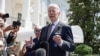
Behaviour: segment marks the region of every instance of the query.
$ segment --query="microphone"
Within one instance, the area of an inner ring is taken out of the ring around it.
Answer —
[[[40,48],[36,50],[35,55],[36,56],[46,56],[46,50],[44,48]]]
[[[61,28],[62,30],[61,26],[58,26],[58,31],[54,34],[56,35],[60,35],[61,37]],[[56,43],[54,43],[54,47],[57,47],[59,45]]]
[[[49,43],[45,41],[41,41],[43,42],[40,42],[40,48],[44,48],[46,51],[46,56],[49,56]]]

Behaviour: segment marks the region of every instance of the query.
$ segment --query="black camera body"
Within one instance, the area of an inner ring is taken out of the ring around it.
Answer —
[[[21,26],[21,22],[19,21],[13,21],[13,26],[15,30],[17,27],[17,26]]]
[[[3,13],[2,18],[9,18],[9,14],[7,13],[5,14],[4,15]]]

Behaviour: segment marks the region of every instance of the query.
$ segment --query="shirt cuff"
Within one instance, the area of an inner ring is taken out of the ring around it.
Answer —
[[[62,42],[58,45],[61,46],[62,46],[63,42],[63,40],[60,41]]]

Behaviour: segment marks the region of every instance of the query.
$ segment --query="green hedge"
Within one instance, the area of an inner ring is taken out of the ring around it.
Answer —
[[[92,54],[93,50],[90,46],[83,44],[79,45],[78,45],[75,50],[75,54],[80,54],[80,56],[83,56],[87,54]]]

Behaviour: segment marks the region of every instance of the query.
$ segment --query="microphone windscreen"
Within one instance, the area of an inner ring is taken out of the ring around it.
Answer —
[[[44,48],[46,51],[46,56],[49,56],[49,43],[46,41],[42,41],[40,44],[40,48]]]
[[[36,50],[35,55],[36,56],[46,56],[46,50],[44,48],[40,48]]]
[[[49,47],[49,46],[48,42],[44,41],[40,43],[40,48],[48,49]]]

